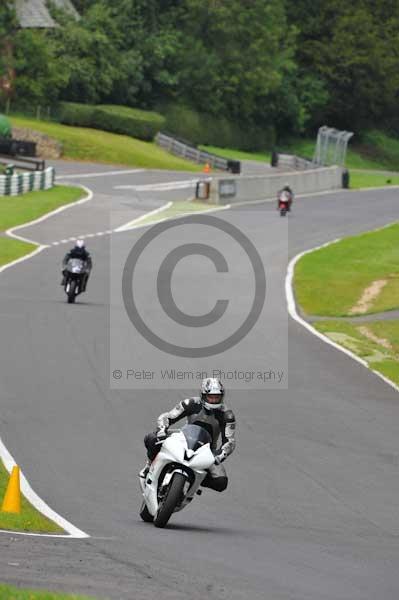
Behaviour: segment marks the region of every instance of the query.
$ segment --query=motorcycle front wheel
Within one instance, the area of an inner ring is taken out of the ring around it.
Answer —
[[[77,282],[74,280],[72,280],[69,285],[69,289],[67,293],[68,295],[68,303],[74,303],[75,299],[75,290]]]
[[[181,500],[183,496],[183,489],[186,481],[186,477],[180,473],[175,473],[170,483],[164,499],[161,504],[153,522],[155,526],[160,528],[165,527],[170,517]]]
[[[140,513],[139,512],[141,519],[145,522],[153,522],[154,518],[153,517],[148,510],[148,509],[144,501],[143,501],[141,506]]]

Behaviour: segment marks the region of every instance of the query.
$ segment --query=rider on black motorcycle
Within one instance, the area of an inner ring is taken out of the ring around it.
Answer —
[[[62,264],[63,268],[62,272],[63,276],[61,283],[62,286],[64,286],[66,282],[67,269],[66,268],[68,261],[73,258],[80,259],[86,263],[86,270],[82,284],[82,291],[85,292],[92,265],[92,259],[89,252],[85,249],[85,243],[83,239],[77,239],[75,245],[65,256]]]
[[[158,418],[156,432],[147,434],[144,439],[144,443],[147,449],[148,463],[140,473],[140,477],[145,477],[152,462],[160,450],[160,444],[156,443],[162,441],[167,437],[167,427],[186,417],[188,423],[199,425],[208,431],[212,439],[211,448],[215,455],[215,463],[209,470],[201,485],[220,492],[226,489],[228,482],[227,472],[221,463],[235,450],[235,417],[233,411],[224,406],[224,387],[218,378],[207,378],[202,381],[201,390],[201,396],[186,399],[180,402],[171,411],[161,414]],[[221,435],[221,445],[218,449],[218,439]]]

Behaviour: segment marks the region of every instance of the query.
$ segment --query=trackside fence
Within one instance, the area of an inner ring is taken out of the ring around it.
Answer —
[[[230,171],[236,173],[240,173],[240,162],[226,159],[222,157],[206,152],[197,148],[174,137],[158,131],[154,141],[161,147],[169,152],[186,159],[202,164],[209,164],[212,168],[221,170]]]

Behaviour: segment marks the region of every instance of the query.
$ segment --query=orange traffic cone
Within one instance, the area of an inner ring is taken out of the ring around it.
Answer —
[[[2,512],[15,513],[21,513],[21,503],[20,480],[20,470],[18,466],[14,466],[11,473],[5,496],[3,501],[2,508],[1,507]]]
[[[203,169],[204,174],[205,173],[209,173],[211,169],[209,163],[206,163]]]

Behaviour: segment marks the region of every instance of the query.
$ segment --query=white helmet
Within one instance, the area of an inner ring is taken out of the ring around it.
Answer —
[[[83,239],[77,239],[75,245],[75,246],[79,248],[83,248],[85,247],[85,243]]]
[[[201,390],[201,397],[204,407],[209,410],[216,410],[222,408],[225,391],[224,387],[220,380],[216,378],[207,378],[202,381]]]

